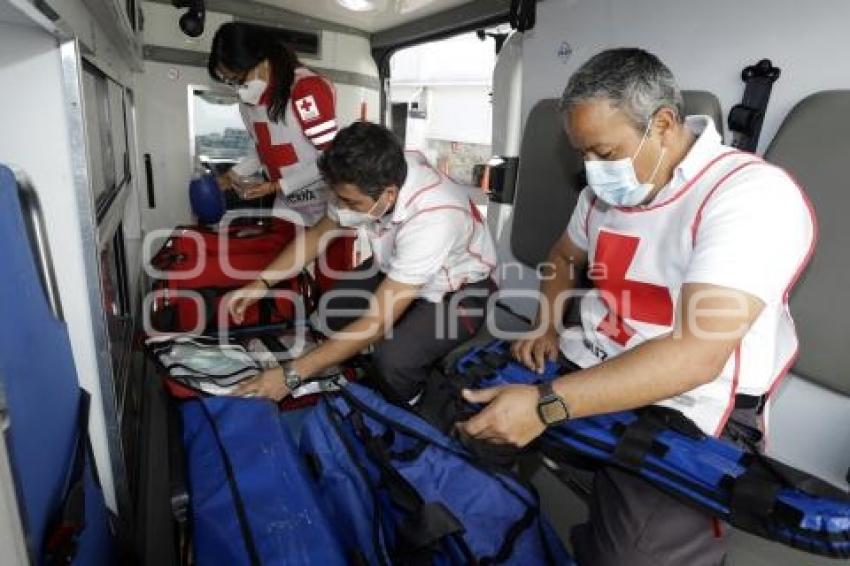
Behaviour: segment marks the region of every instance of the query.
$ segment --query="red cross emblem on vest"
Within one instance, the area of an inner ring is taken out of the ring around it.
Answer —
[[[624,347],[635,333],[634,329],[625,322],[625,318],[650,324],[670,326],[673,322],[673,302],[669,291],[666,287],[627,278],[627,273],[636,255],[640,241],[640,237],[612,233],[601,230],[598,237],[591,273],[600,274],[593,277],[596,288],[602,291],[602,299],[608,307],[609,313],[599,326],[597,330]]]
[[[321,113],[318,105],[313,95],[307,95],[296,100],[294,104],[298,112],[298,114],[302,122],[313,122],[321,117]]]
[[[258,156],[266,168],[271,181],[278,181],[282,176],[279,168],[295,164],[298,160],[294,147],[291,143],[285,143],[276,145],[272,143],[268,124],[264,122],[255,122],[254,127],[256,135],[256,143]]]

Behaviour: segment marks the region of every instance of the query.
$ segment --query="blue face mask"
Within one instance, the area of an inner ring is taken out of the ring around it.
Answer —
[[[663,147],[657,163],[648,181],[644,183],[639,183],[634,167],[634,160],[640,152],[650,130],[651,122],[649,122],[634,157],[611,161],[601,160],[585,161],[585,167],[588,185],[601,200],[613,206],[629,207],[638,205],[645,201],[654,187],[653,181],[659,169],[666,151]]]

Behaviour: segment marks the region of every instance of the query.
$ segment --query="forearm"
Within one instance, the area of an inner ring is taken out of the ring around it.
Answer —
[[[324,182],[318,168],[317,161],[312,161],[300,168],[290,172],[280,179],[279,184],[281,192],[286,196],[290,195],[306,188],[313,187],[317,188],[319,184],[323,184]]]
[[[370,307],[363,315],[349,324],[320,346],[296,360],[296,366],[302,376],[306,377],[317,374],[331,366],[336,365],[352,357],[368,346],[384,338],[386,333],[410,306],[418,295],[419,286],[403,284],[387,277],[374,292]]]
[[[271,286],[281,281],[293,277],[322,253],[327,245],[328,238],[322,237],[330,231],[338,228],[336,224],[327,218],[323,218],[319,223],[305,230],[300,234],[261,272],[260,277]]]
[[[298,366],[302,376],[307,377],[317,375],[332,366],[337,365],[349,359],[362,351],[367,347],[383,338],[386,328],[386,323],[375,316],[367,315],[354,321],[348,325],[340,332],[335,334],[317,348],[307,353],[298,360]]]
[[[238,176],[247,176],[258,172],[261,167],[261,163],[258,157],[253,153],[245,156],[231,168],[231,171]]]
[[[647,342],[608,361],[591,368],[559,378],[555,383],[555,391],[564,398],[570,409],[571,417],[580,417],[632,409],[652,404],[681,394],[710,381],[717,376],[734,348],[718,350],[717,348],[707,349],[696,340],[676,338],[671,334]]]

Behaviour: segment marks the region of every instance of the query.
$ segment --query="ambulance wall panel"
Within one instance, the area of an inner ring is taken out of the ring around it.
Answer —
[[[126,85],[132,83],[132,71],[119,51],[111,41],[109,37],[89,11],[82,0],[43,0],[61,17],[60,26],[66,29],[79,39],[86,57],[93,61],[105,73],[111,76],[118,82]]]
[[[336,84],[337,100],[337,113],[338,123],[342,126],[348,125],[354,121],[359,120],[361,115],[361,103],[366,102],[366,118],[370,121],[379,121],[380,105],[380,99],[378,91],[373,89],[354,85],[342,84]]]
[[[524,117],[538,99],[560,95],[570,74],[583,62],[602,49],[620,46],[638,46],[654,52],[670,67],[684,89],[708,90],[719,96],[725,117],[733,105],[740,102],[744,90],[740,75],[742,68],[763,58],[770,58],[783,72],[774,87],[759,145],[762,152],[772,138],[783,118],[800,99],[816,91],[846,87],[850,71],[850,36],[846,32],[846,24],[850,19],[850,3],[843,0],[823,0],[807,8],[794,0],[719,0],[712,2],[671,2],[667,0],[547,0],[538,4],[537,27],[526,35],[523,48],[525,76],[523,96]],[[573,52],[565,62],[558,54],[564,41]]]
[[[324,67],[377,77],[377,68],[371,56],[371,50],[368,38],[336,32],[322,31],[321,59],[312,59]],[[306,63],[307,58],[303,57]]]
[[[191,222],[192,218],[188,197],[188,185],[192,172],[189,132],[189,86],[208,86],[211,82],[205,68],[150,62],[145,62],[145,72],[139,83],[137,102],[139,119],[140,152],[151,156],[155,196],[155,209],[149,209],[146,199],[142,199],[143,205],[143,229],[147,231],[159,228],[167,228]]]

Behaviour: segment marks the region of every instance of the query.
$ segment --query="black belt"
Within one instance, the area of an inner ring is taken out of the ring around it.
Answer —
[[[735,409],[755,410],[757,414],[761,414],[763,411],[767,401],[767,395],[762,395],[758,396],[743,394],[737,394],[735,397]]]

